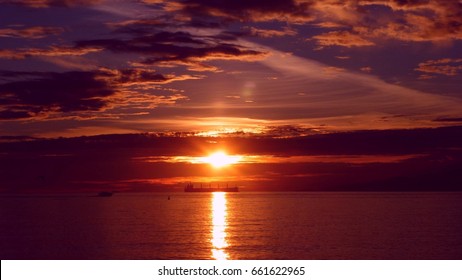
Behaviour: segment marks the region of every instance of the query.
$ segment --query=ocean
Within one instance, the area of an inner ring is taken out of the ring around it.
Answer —
[[[229,193],[118,193],[111,197],[94,197],[86,195],[0,197],[0,259],[160,259],[318,259],[322,260],[337,259],[462,259],[462,193],[377,193],[355,192],[241,192]]]

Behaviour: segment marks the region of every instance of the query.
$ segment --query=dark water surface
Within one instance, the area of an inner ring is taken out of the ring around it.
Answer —
[[[117,194],[109,198],[77,196],[23,197],[0,197],[0,259],[7,259],[462,259],[462,193],[312,193],[308,192],[258,193],[241,192],[237,193],[191,193]]]

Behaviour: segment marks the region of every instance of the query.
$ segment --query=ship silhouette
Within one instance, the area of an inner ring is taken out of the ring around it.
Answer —
[[[227,183],[226,186],[222,187],[218,185],[215,187],[210,184],[207,186],[206,184],[205,188],[201,183],[199,187],[195,187],[192,183],[188,183],[185,188],[184,191],[187,192],[238,192],[239,190],[239,188],[237,186],[233,187],[229,187]]]

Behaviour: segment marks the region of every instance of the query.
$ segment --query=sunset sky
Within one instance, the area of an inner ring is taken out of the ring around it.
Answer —
[[[0,134],[2,142],[0,149],[1,179],[12,189],[33,184],[51,185],[52,176],[56,186],[70,183],[110,184],[117,182],[125,186],[141,182],[151,185],[179,184],[195,178],[200,182],[212,177],[245,185],[281,186],[281,173],[298,186],[333,186],[372,185],[388,186],[406,174],[413,178],[438,166],[436,173],[428,182],[460,180],[456,166],[460,165],[462,118],[462,1],[456,0],[324,0],[249,0],[243,1],[183,0],[0,0]],[[235,167],[216,171],[190,157],[204,156],[218,149],[245,156]],[[110,165],[96,160],[104,170],[92,175],[85,173],[86,163],[93,160],[95,150],[113,157],[115,152],[106,145],[83,148],[89,141],[119,144],[124,149]],[[70,166],[57,178],[55,169],[64,163]],[[158,145],[161,140],[163,149],[149,148],[146,144]],[[139,133],[137,141],[122,135]],[[50,139],[59,137],[72,138],[71,142]],[[114,169],[125,170],[115,175]],[[150,167],[158,171],[154,176]]]

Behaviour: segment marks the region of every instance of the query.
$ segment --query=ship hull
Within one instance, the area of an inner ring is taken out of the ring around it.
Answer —
[[[237,192],[239,191],[238,188],[187,188],[186,187],[185,192]]]
[[[237,186],[233,187],[228,187],[227,185],[222,187],[221,187],[218,185],[214,186],[211,184],[210,183],[208,187],[202,187],[202,185],[201,183],[201,187],[195,187],[192,183],[188,183],[184,189],[185,192],[238,192],[239,190],[239,188]]]

